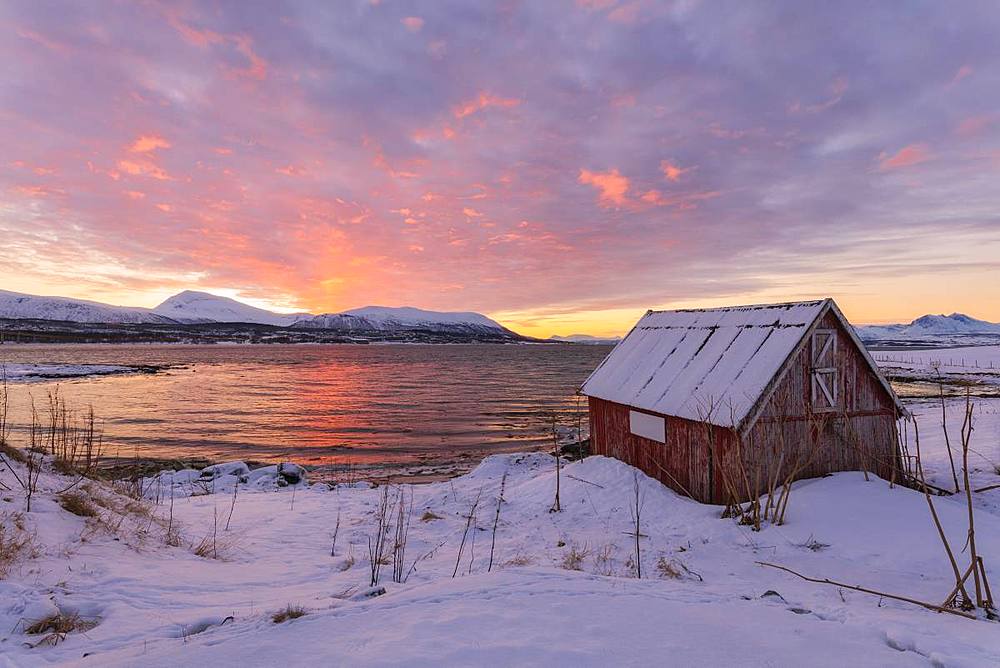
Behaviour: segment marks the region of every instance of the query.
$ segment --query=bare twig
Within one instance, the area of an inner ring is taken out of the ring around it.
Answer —
[[[509,470],[505,470],[501,480],[497,502],[491,541],[490,557],[487,572],[491,571],[494,562],[494,558],[496,539],[496,534],[502,505],[504,501],[504,497],[505,485]]]
[[[870,594],[917,605],[936,612],[944,612],[972,619],[976,619],[975,615],[967,612],[926,602],[911,598],[879,591],[855,585],[847,584],[824,578],[814,578],[804,575],[784,566],[758,561],[757,565],[773,568],[787,572],[799,578],[812,583],[825,584]]]

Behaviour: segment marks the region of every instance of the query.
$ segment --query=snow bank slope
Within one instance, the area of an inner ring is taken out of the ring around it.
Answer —
[[[142,323],[167,324],[173,322],[170,318],[142,308],[113,306],[90,301],[58,297],[36,296],[0,290],[0,318],[19,319],[35,319],[87,323]]]
[[[117,535],[59,510],[52,498],[68,481],[46,475],[33,512],[22,517],[26,531],[38,531],[39,557],[23,561],[0,586],[0,655],[13,666],[53,663],[90,666],[261,665],[728,665],[979,666],[1000,663],[1000,636],[994,623],[962,619],[859,593],[809,584],[756,563],[771,560],[808,574],[839,579],[928,600],[940,600],[949,591],[949,570],[921,495],[854,472],[796,484],[788,509],[788,524],[755,532],[719,517],[720,509],[683,498],[618,461],[597,456],[564,466],[560,475],[562,512],[550,512],[555,484],[554,460],[544,454],[492,455],[470,474],[445,482],[404,488],[413,510],[405,558],[406,583],[393,583],[391,563],[382,568],[383,596],[364,598],[369,576],[367,550],[383,488],[311,486],[257,491],[252,482],[212,494],[176,495],[172,507],[162,495],[157,515],[172,514],[183,535],[177,546],[165,545],[157,531]],[[28,648],[18,620],[52,607],[79,611],[99,623],[85,634],[73,633],[55,647]],[[1000,517],[983,511],[977,517],[977,541],[989,567],[1000,557]],[[966,512],[955,499],[939,499],[937,511],[958,549]],[[636,482],[642,497],[639,580],[629,510]],[[507,473],[492,570],[488,565],[497,494]],[[274,624],[272,614],[291,603],[308,613],[299,619]],[[196,556],[192,547],[216,536],[220,560]],[[5,492],[0,518],[22,508],[16,492]],[[340,517],[335,556],[329,554]],[[468,515],[479,500],[468,534]]]
[[[865,657],[861,665],[925,666],[924,657],[891,649],[877,630],[858,628],[842,639],[830,632],[832,626],[789,613],[782,604],[768,605],[738,599],[724,604],[720,601],[668,595],[662,583],[648,580],[619,581],[570,571],[515,570],[443,580],[370,601],[300,618],[279,629],[265,620],[192,638],[180,654],[174,646],[104,658],[104,666],[176,666],[178,659],[187,665],[261,665],[446,666],[581,666],[644,665],[771,666],[780,665],[843,666],[845,661]]]

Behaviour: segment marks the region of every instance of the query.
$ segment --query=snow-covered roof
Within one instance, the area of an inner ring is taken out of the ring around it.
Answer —
[[[590,376],[581,389],[582,394],[663,414],[730,427],[742,425],[810,327],[823,312],[830,299],[780,304],[648,312]]]

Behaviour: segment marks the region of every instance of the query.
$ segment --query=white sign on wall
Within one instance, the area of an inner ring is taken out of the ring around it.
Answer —
[[[630,411],[629,416],[630,430],[632,434],[662,443],[665,443],[665,420],[664,418],[635,411]]]

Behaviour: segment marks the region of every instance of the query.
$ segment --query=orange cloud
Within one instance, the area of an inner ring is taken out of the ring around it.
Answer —
[[[459,105],[453,111],[454,115],[457,119],[461,119],[491,107],[510,108],[518,106],[521,101],[515,98],[504,98],[490,94],[486,92],[482,92],[474,99]]]
[[[146,193],[139,191],[126,191],[126,195],[131,199],[136,200],[140,200],[146,197]]]
[[[225,68],[230,72],[238,76],[243,76],[262,81],[266,77],[267,69],[267,62],[253,51],[251,38],[246,35],[232,34],[224,34],[206,29],[199,29],[194,27],[181,18],[179,10],[167,7],[163,10],[169,25],[179,32],[186,41],[200,48],[206,48],[212,45],[230,43],[236,51],[245,57],[250,62],[246,68]]]
[[[674,164],[667,160],[663,160],[660,164],[660,168],[667,180],[673,182],[677,182],[684,173],[691,171],[691,168],[682,168],[675,164]]]
[[[880,155],[879,171],[885,171],[907,167],[922,163],[930,159],[930,153],[926,144],[910,144],[899,150],[896,154],[889,156],[884,153]]]
[[[170,148],[171,144],[165,139],[156,135],[141,135],[130,145],[129,150],[134,153],[148,153],[161,148]]]
[[[593,172],[585,169],[581,169],[577,180],[582,184],[591,185],[600,191],[599,199],[603,204],[621,206],[626,202],[626,197],[629,186],[629,179],[621,175],[617,169],[612,169],[606,172]]]
[[[424,21],[422,18],[414,16],[409,16],[401,19],[401,22],[409,31],[415,33],[420,31],[424,25]]]
[[[128,160],[120,160],[117,164],[118,169],[128,174],[135,176],[147,176],[159,180],[173,180],[171,176],[164,170],[150,161],[146,160],[140,160],[136,161]]]

